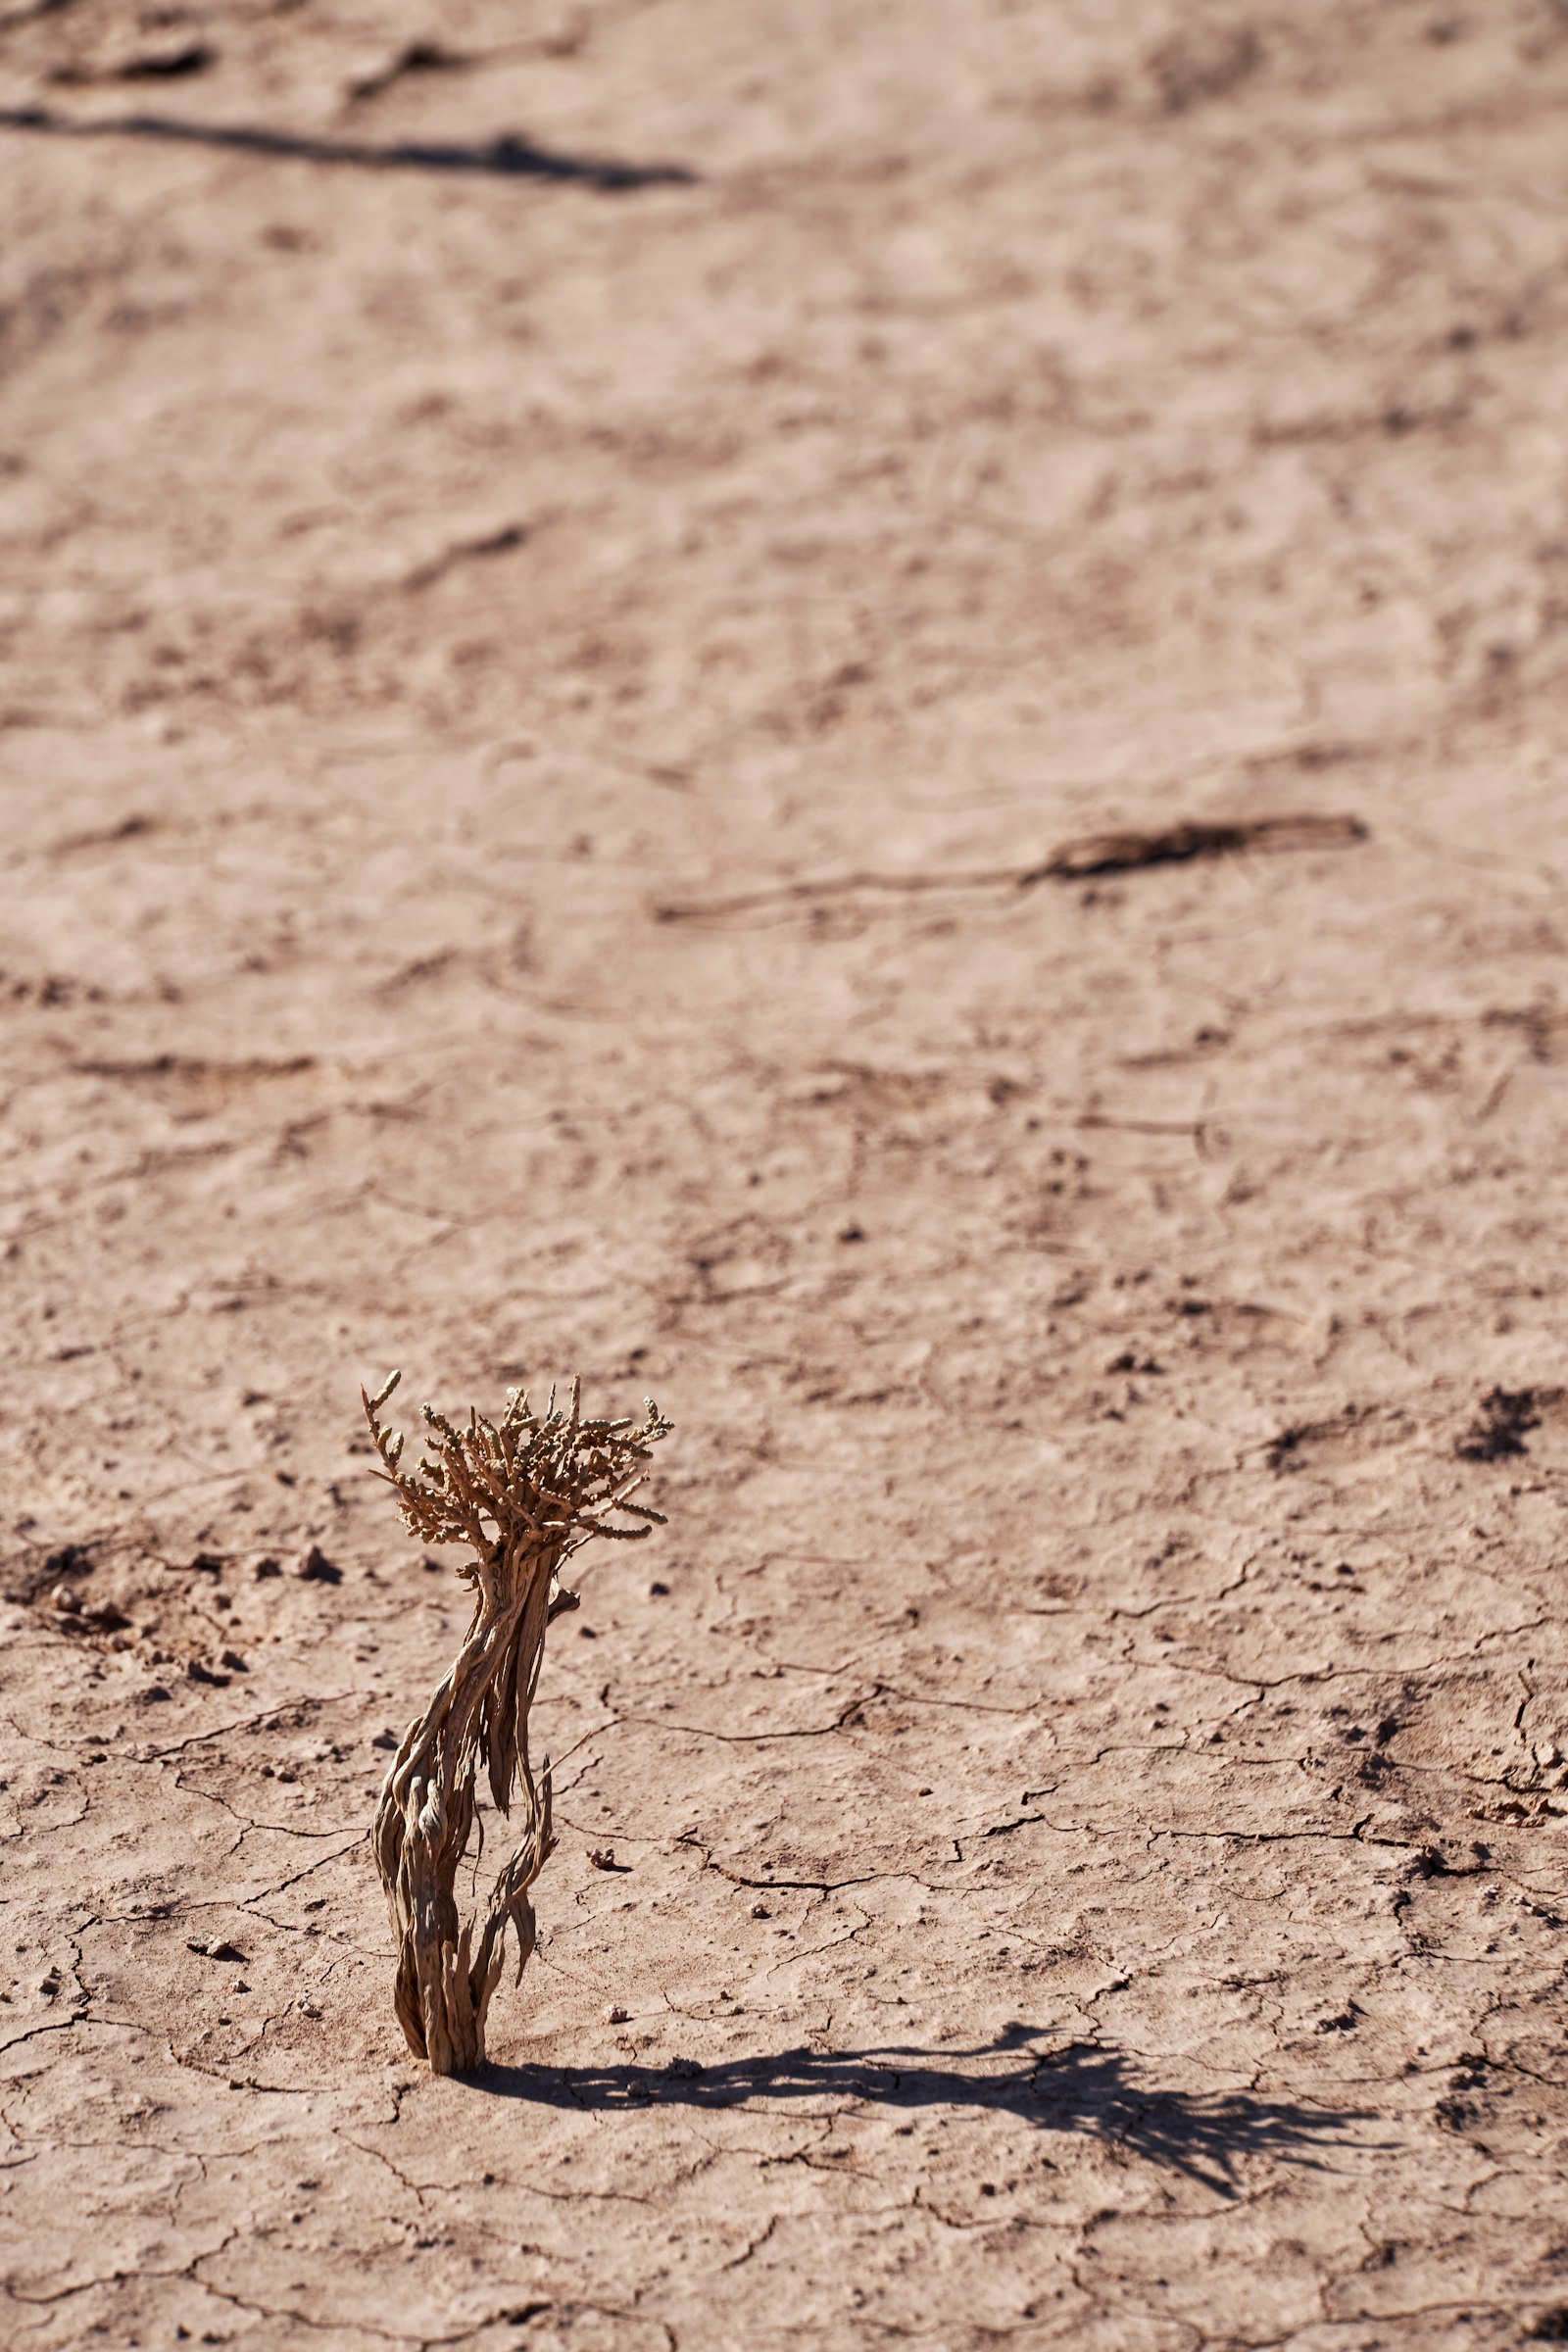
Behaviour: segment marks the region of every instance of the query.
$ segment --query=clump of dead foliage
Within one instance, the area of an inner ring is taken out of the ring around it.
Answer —
[[[527,1728],[549,1623],[578,1600],[562,1583],[563,1564],[590,1537],[640,1539],[662,1515],[632,1500],[652,1446],[670,1427],[650,1399],[642,1421],[581,1418],[576,1382],[567,1404],[534,1412],[524,1391],[513,1391],[498,1421],[471,1413],[459,1427],[426,1404],[425,1455],[412,1472],[402,1468],[404,1438],[387,1430],[379,1417],[401,1375],[394,1372],[375,1396],[361,1393],[384,1479],[394,1488],[405,1524],[422,1544],[466,1546],[458,1572],[473,1591],[473,1612],[460,1654],[399,1747],[379,1797],[372,1838],[397,1943],[395,2008],[409,2044],[438,2075],[466,2071],[483,2063],[486,2012],[504,1964],[506,1928],[516,1934],[518,1978],[534,1946],[536,1928],[529,1890],[553,1846],[549,1764],[531,1769]],[[508,1817],[516,1805],[520,1835],[483,1908],[467,1921],[460,1916],[455,1884],[474,1828],[480,1770],[496,1807]]]

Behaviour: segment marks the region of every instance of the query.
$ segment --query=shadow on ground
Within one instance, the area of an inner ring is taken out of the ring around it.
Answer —
[[[0,129],[72,138],[126,138],[179,142],[237,151],[261,157],[384,172],[412,171],[464,175],[488,175],[582,183],[604,192],[622,192],[657,185],[693,183],[697,175],[681,165],[636,164],[561,152],[509,132],[481,145],[457,142],[408,142],[380,146],[242,125],[214,125],[144,114],[77,122],[41,108],[0,110]]]
[[[1207,2093],[1162,2090],[1141,2082],[1123,2054],[1083,2042],[1042,2051],[1035,2030],[1013,2023],[984,2046],[937,2053],[898,2044],[846,2052],[821,2052],[803,2047],[704,2066],[679,2058],[660,2068],[631,2064],[598,2067],[490,2066],[473,2082],[482,2091],[530,2103],[605,2110],[669,2104],[720,2109],[781,2100],[865,2102],[902,2111],[939,2107],[981,2108],[1019,2117],[1043,2129],[1093,2134],[1232,2194],[1239,2160],[1263,2154],[1314,2165],[1317,2151],[1343,2141],[1351,2126],[1371,2120],[1363,2110],[1329,2111],[1241,2091]]]

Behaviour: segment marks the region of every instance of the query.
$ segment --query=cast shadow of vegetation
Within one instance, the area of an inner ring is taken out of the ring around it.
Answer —
[[[580,183],[601,192],[626,192],[658,185],[692,184],[698,176],[685,167],[669,164],[641,164],[563,152],[509,132],[484,143],[411,141],[380,145],[240,125],[206,124],[144,113],[78,122],[39,107],[0,110],[0,129],[77,139],[122,138],[170,141],[235,151],[261,157],[378,172],[416,172]]]
[[[679,2058],[660,2068],[632,2063],[598,2066],[490,2066],[472,2080],[485,2092],[538,2105],[609,2110],[669,2105],[721,2109],[791,2101],[859,2103],[905,2112],[937,2107],[984,2110],[1020,2118],[1044,2130],[1091,2135],[1196,2179],[1222,2195],[1234,2195],[1240,2160],[1262,2155],[1310,2166],[1369,2116],[1362,2110],[1327,2110],[1241,2091],[1199,2093],[1159,2089],[1141,2082],[1124,2054],[1087,2043],[1042,2050],[1036,2030],[1013,2023],[983,2046],[939,2052],[899,2044],[834,2053],[800,2047],[703,2066]]]

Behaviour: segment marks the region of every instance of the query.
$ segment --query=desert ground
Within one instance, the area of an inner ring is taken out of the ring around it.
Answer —
[[[1076,2352],[1472,2352],[1568,2336],[1568,9],[1561,0],[1322,0],[1214,12],[1177,0],[389,0],[381,7],[16,0],[0,12],[0,1260],[6,1351],[0,1433],[0,2337],[18,2352],[225,2344],[240,2352],[687,2352],[1069,2346]],[[462,1639],[466,1592],[374,1484],[358,1393],[399,1365],[400,1427],[580,1375],[592,1409],[670,1414],[647,1494],[668,1526],[580,1554],[582,1608],[551,1629],[537,1712],[561,1841],[537,1886],[541,1949],[495,1997],[486,2073],[437,2081],[403,2046],[368,1826],[389,1754]]]

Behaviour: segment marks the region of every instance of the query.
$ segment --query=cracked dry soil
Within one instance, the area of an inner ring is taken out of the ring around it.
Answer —
[[[0,1654],[0,2242],[6,2345],[652,2352],[795,2345],[1484,2352],[1568,2332],[1564,1572],[1568,841],[1568,16],[1545,0],[1183,9],[1174,0],[508,6],[131,9],[87,0],[0,18],[0,766],[8,864],[0,989],[4,1649]],[[540,1883],[541,1955],[492,2012],[492,2071],[467,2084],[417,2076],[391,2018],[388,1932],[365,1838],[388,1751],[455,1649],[462,1593],[399,1537],[356,1436],[356,1390],[393,1365],[449,1408],[576,1369],[595,1406],[670,1410],[654,1544],[584,1554],[584,1609],[552,1634],[541,1704],[563,1843]],[[1153,830],[1163,863],[1072,849]]]

